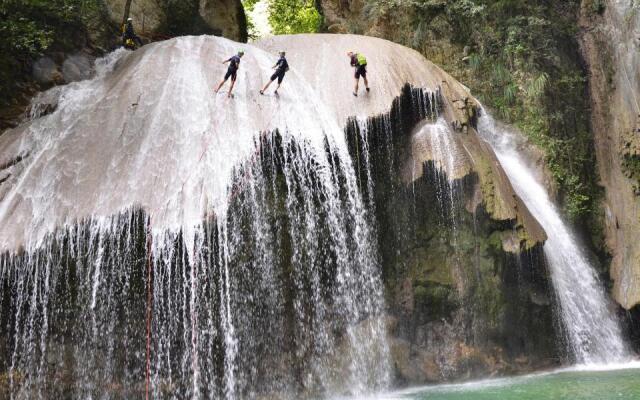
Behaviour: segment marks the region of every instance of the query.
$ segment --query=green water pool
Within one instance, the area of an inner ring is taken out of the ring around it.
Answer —
[[[386,399],[395,400],[546,400],[640,400],[640,369],[628,368],[615,370],[586,371],[570,370],[512,378],[499,379],[461,384],[443,385],[413,389],[389,395]]]

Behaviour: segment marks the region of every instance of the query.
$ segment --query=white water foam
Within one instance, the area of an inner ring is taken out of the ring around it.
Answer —
[[[478,127],[480,135],[490,143],[515,190],[535,217],[544,228],[548,236],[544,249],[550,268],[551,278],[560,307],[560,312],[567,337],[567,345],[577,364],[596,365],[627,362],[631,359],[631,355],[623,339],[619,323],[608,306],[608,300],[605,295],[604,290],[577,239],[563,220],[544,187],[535,178],[533,173],[521,157],[518,151],[514,134],[502,127],[498,126],[487,112],[483,111]]]

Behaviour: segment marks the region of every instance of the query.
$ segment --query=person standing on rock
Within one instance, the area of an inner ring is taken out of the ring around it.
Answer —
[[[131,50],[135,50],[136,45],[141,46],[143,45],[142,40],[135,33],[134,28],[132,22],[132,18],[128,18],[127,21],[123,27],[122,31],[123,37],[123,46],[127,49]]]
[[[237,53],[237,54],[224,61],[223,60],[223,64],[229,63],[228,69],[224,77],[221,81],[215,91],[217,94],[221,88],[228,79],[231,78],[231,82],[230,87],[228,94],[228,98],[232,98],[233,96],[232,92],[236,81],[237,76],[237,72],[239,68],[241,59],[244,55],[244,51],[240,50]]]
[[[356,98],[358,94],[359,78],[361,77],[363,78],[367,93],[370,91],[366,74],[367,74],[366,68],[367,64],[367,61],[364,55],[350,51],[346,54],[350,57],[350,65],[355,68],[355,88],[353,94]]]
[[[278,90],[286,73],[289,69],[288,63],[285,57],[285,51],[280,51],[279,54],[280,57],[276,63],[273,67],[275,71],[268,82],[266,84],[260,91],[260,94],[264,94],[264,93],[270,85],[277,77],[278,83],[277,87],[274,92],[275,95],[278,95]]]

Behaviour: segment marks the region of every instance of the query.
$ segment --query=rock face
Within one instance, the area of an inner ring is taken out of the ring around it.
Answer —
[[[313,48],[318,57],[289,60],[294,69],[309,77],[315,93],[346,122],[351,156],[357,161],[360,186],[374,209],[389,313],[389,338],[396,385],[417,384],[524,371],[555,364],[559,355],[553,318],[553,298],[541,249],[546,235],[515,193],[489,146],[479,138],[475,129],[479,105],[466,88],[417,53],[384,40],[353,35],[298,35],[299,41],[277,36],[259,41],[256,45],[273,52],[284,47],[294,56],[306,47]],[[335,65],[348,62],[344,54],[350,50],[361,51],[368,57],[372,95],[354,102],[344,100],[352,83],[351,71],[336,72]],[[436,115],[419,113],[421,98]],[[378,97],[379,91],[398,94],[389,109],[391,99]],[[425,95],[418,87],[431,89]]]
[[[592,122],[596,152],[601,182],[606,191],[604,203],[607,246],[612,254],[610,273],[613,283],[613,297],[627,310],[640,303],[640,241],[636,239],[640,236],[640,60],[638,50],[638,37],[637,32],[640,27],[640,15],[636,7],[630,2],[619,0],[608,0],[603,2],[583,1],[581,16],[582,31],[581,36],[582,51],[589,68],[592,109]]]
[[[344,310],[368,304],[375,293],[385,294],[388,351],[380,351],[380,363],[390,360],[393,383],[404,385],[523,371],[556,363],[560,355],[553,320],[553,298],[541,248],[546,235],[515,193],[490,148],[476,134],[478,104],[465,87],[414,51],[382,39],[352,35],[296,35],[273,37],[248,46],[212,36],[184,37],[151,44],[133,53],[119,50],[100,62],[96,79],[74,83],[41,99],[43,111],[28,122],[0,136],[0,248],[8,255],[0,259],[0,284],[13,294],[23,278],[39,286],[41,271],[53,271],[52,295],[23,313],[1,312],[0,345],[14,349],[0,352],[2,372],[13,365],[5,354],[18,354],[21,370],[30,371],[42,364],[44,381],[59,391],[56,379],[76,387],[100,380],[116,388],[143,387],[137,380],[145,364],[145,339],[152,338],[154,391],[193,390],[218,394],[237,388],[253,399],[273,388],[272,398],[301,398],[279,396],[277,390],[313,391],[318,382],[341,381],[354,352],[349,340],[370,335],[375,306],[344,319]],[[233,100],[210,91],[226,70],[220,63],[240,46],[245,50]],[[291,68],[278,97],[258,94],[280,49],[286,50]],[[352,97],[353,74],[346,51],[362,51],[368,58],[371,92]],[[53,324],[40,338],[21,330],[28,318]],[[115,334],[127,331],[131,347],[114,349],[112,335],[100,335],[103,326]],[[140,324],[153,289],[153,319],[148,334]],[[383,284],[376,290],[358,291],[361,283],[380,274]],[[11,310],[26,301],[17,295],[2,299],[1,307]],[[341,292],[334,288],[355,274],[359,279]],[[26,390],[40,387],[40,378],[27,377]],[[105,358],[113,368],[91,368]],[[72,330],[83,339],[69,342],[67,331]],[[142,274],[153,269],[153,288]],[[35,353],[15,350],[33,348],[34,339],[41,350]],[[359,293],[343,302],[347,289]],[[344,273],[331,266],[343,262]],[[132,217],[127,210],[142,210]]]
[[[163,37],[181,34],[213,34],[237,41],[247,41],[246,19],[242,5],[240,0],[191,0],[175,2],[164,0],[132,1],[129,15],[133,18],[135,28],[141,35]],[[122,24],[126,0],[107,0],[107,4],[113,23]]]
[[[368,153],[358,171],[372,170],[369,177],[362,171],[362,187],[366,186],[375,211],[390,320],[389,339],[397,384],[420,384],[522,371],[551,365],[558,354],[552,314],[553,300],[541,249],[544,233],[511,191],[509,184],[490,150],[478,139],[472,125],[464,132],[442,117],[421,123],[413,129],[406,129],[411,123],[393,124],[412,107],[406,97],[389,116],[352,124],[349,130],[353,155]],[[536,333],[523,335],[523,331]]]
[[[402,15],[394,14],[393,19],[386,15],[379,18],[369,19],[365,0],[320,0],[318,3],[323,14],[327,30],[332,33],[357,33],[371,36],[384,38],[399,43],[406,43],[406,38],[407,30],[403,28],[411,25],[411,21],[412,15],[406,14]]]
[[[383,32],[380,31],[377,23],[373,24],[364,23],[362,19],[362,12],[365,2],[360,0],[320,0],[319,4],[323,14],[328,31],[334,33],[347,33],[353,31],[363,32],[368,35],[375,36],[382,36]]]

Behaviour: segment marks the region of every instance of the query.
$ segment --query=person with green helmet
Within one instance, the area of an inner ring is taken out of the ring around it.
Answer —
[[[366,70],[367,62],[366,58],[362,54],[349,51],[347,54],[350,59],[350,65],[355,68],[355,87],[353,95],[357,97],[359,82],[359,78],[362,77],[364,81],[367,93],[370,91],[367,78],[367,72]]]
[[[260,94],[264,94],[264,93],[273,81],[277,78],[278,82],[277,87],[274,92],[275,95],[278,95],[278,89],[279,89],[286,72],[290,69],[287,61],[285,57],[285,51],[280,51],[279,54],[280,57],[276,63],[273,67],[275,71],[268,82],[266,84],[260,91]]]
[[[224,61],[223,60],[223,64],[229,63],[228,69],[224,77],[221,81],[215,91],[217,94],[221,88],[228,79],[231,78],[231,82],[230,87],[228,94],[229,98],[234,97],[232,93],[235,83],[237,76],[237,72],[239,68],[240,64],[240,58],[244,55],[244,51],[240,50],[237,53],[237,54]]]

